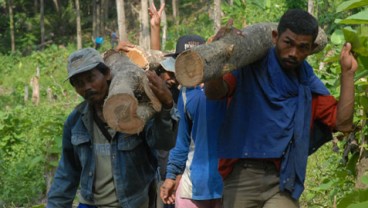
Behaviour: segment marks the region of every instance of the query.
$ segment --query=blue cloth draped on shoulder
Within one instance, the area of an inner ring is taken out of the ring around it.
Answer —
[[[225,116],[224,123],[220,136],[218,152],[220,158],[282,158],[280,177],[280,188],[282,191],[287,190],[291,192],[293,198],[298,199],[303,191],[307,160],[310,134],[311,112],[312,93],[324,95],[328,95],[329,93],[325,86],[315,75],[311,66],[305,60],[299,70],[299,77],[293,76],[286,73],[280,66],[275,53],[275,49],[271,48],[265,58],[244,68],[233,71],[233,73],[236,78],[236,89],[227,113]]]

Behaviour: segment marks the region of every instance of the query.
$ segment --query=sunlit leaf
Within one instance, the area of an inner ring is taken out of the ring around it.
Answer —
[[[361,12],[360,12],[356,14],[350,16],[345,19],[344,19],[337,23],[342,24],[368,24],[368,10],[366,10]]]
[[[360,70],[356,73],[355,78],[356,81],[362,78],[368,77],[368,70]]]
[[[352,50],[360,55],[364,56],[368,56],[368,51],[367,47],[368,41],[368,37],[364,35],[361,35],[360,31],[355,30],[350,27],[346,27],[344,28],[343,29],[343,33],[346,41],[351,43],[352,47]]]
[[[361,178],[361,182],[366,185],[368,185],[368,176],[367,175],[363,175]]]
[[[349,0],[351,1],[346,1],[342,3],[337,7],[336,11],[339,12],[348,10],[364,6],[368,5],[368,0]]]
[[[348,194],[343,198],[342,198],[337,207],[348,207],[350,205],[361,202],[364,202],[368,200],[368,190],[356,190],[349,194]]]
[[[33,158],[29,163],[30,168],[32,168],[36,165],[43,161],[44,157],[42,156],[37,156]]]
[[[343,30],[335,30],[331,36],[331,42],[336,45],[340,45],[344,43],[345,41],[344,35],[342,31]]]
[[[367,208],[368,206],[368,201],[364,201],[366,202],[363,202],[355,204],[350,205],[346,208]]]

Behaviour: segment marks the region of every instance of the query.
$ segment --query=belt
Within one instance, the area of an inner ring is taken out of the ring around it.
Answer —
[[[277,170],[275,163],[275,161],[271,159],[241,159],[240,162],[244,169],[245,168],[263,169],[266,170]]]

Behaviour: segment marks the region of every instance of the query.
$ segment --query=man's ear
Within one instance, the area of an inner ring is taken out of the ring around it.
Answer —
[[[276,44],[278,37],[278,32],[276,30],[272,30],[272,40],[273,44]]]

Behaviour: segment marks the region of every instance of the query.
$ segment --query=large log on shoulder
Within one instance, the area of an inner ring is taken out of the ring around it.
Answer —
[[[226,73],[235,69],[240,68],[256,61],[265,56],[269,48],[273,46],[272,39],[272,30],[277,30],[277,23],[260,23],[248,26],[241,31],[241,35],[232,32],[230,28],[219,40],[204,45],[200,45],[183,52],[176,59],[175,67],[177,80],[184,86],[195,86],[203,82],[220,77]],[[318,45],[315,49],[313,53],[316,53],[324,49],[327,43],[327,36],[321,28],[315,42]]]
[[[103,115],[107,123],[112,129],[129,134],[135,134],[141,132],[145,125],[146,121],[150,119],[155,113],[161,110],[161,104],[160,102],[152,91],[148,84],[148,79],[143,69],[142,69],[135,64],[125,55],[113,50],[110,50],[102,54],[106,65],[111,69],[112,77],[108,95],[103,106]]]

